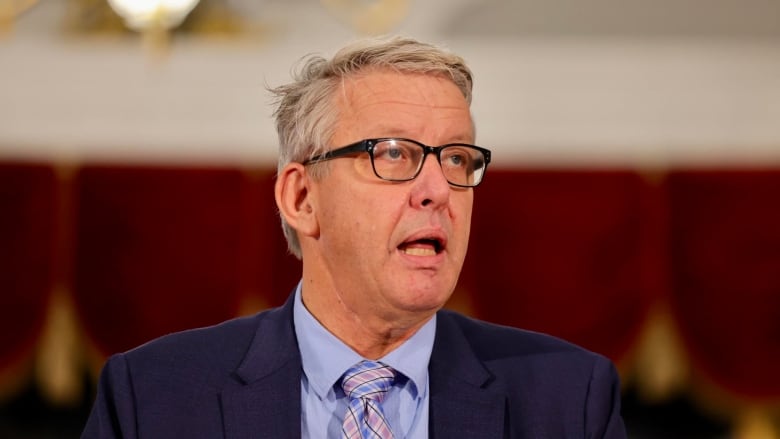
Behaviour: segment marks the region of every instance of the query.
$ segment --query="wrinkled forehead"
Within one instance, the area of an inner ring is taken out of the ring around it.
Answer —
[[[386,67],[367,67],[356,72],[348,74],[340,78],[338,96],[349,99],[357,93],[369,93],[373,90],[381,89],[382,84],[389,87],[397,86],[400,90],[413,87],[418,87],[422,83],[437,83],[441,86],[458,91],[458,93],[468,108],[469,104],[464,93],[450,75],[444,72],[421,72],[407,71]]]
[[[453,141],[471,142],[474,138],[474,130],[469,105],[458,86],[445,74],[415,73],[400,72],[392,70],[371,70],[343,79],[335,98],[335,107],[339,113],[336,129],[348,129],[362,131],[362,127],[375,136],[402,136],[419,132],[440,134]]]

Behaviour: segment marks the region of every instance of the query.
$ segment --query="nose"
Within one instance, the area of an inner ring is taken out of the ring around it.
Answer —
[[[410,201],[413,207],[421,208],[424,207],[435,207],[446,206],[449,200],[451,187],[444,175],[440,164],[435,154],[428,154],[418,175],[413,181],[413,187]]]

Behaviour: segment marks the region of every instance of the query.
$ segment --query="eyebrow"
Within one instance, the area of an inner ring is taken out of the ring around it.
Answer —
[[[411,135],[409,131],[395,126],[385,125],[380,125],[374,128],[383,135],[379,136],[374,136],[374,138],[383,137],[396,137],[409,139],[419,141],[416,137]],[[465,133],[461,133],[454,136],[448,137],[448,140],[440,144],[461,143],[465,143],[472,144],[475,140],[475,136]]]

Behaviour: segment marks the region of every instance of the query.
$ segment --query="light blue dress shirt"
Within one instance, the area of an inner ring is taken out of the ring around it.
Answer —
[[[342,421],[347,408],[348,400],[338,383],[344,372],[363,358],[323,327],[302,304],[300,282],[295,292],[294,315],[294,325],[302,360],[303,373],[301,383],[302,413],[302,438],[340,438]],[[403,344],[379,360],[402,374],[388,393],[382,404],[383,411],[397,439],[428,438],[429,401],[428,380],[428,366],[435,335],[436,315]]]

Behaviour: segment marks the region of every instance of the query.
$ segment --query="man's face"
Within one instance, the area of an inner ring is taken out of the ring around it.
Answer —
[[[358,319],[379,322],[413,321],[431,315],[445,304],[454,289],[466,254],[474,190],[449,185],[434,154],[427,156],[420,174],[413,181],[399,182],[382,181],[371,172],[367,153],[330,160],[330,173],[312,186],[319,225],[319,234],[315,244],[325,268],[323,273],[347,313]],[[370,72],[345,80],[336,101],[340,112],[330,147],[334,149],[363,139],[383,137],[405,137],[433,146],[456,142],[473,143],[474,133],[468,104],[460,91],[450,80],[440,77],[380,70]]]

